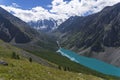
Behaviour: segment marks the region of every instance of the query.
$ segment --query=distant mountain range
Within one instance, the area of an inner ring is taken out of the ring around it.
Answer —
[[[55,20],[51,18],[52,19],[47,19],[35,21],[28,22],[29,25],[33,28],[39,31],[46,32],[50,32],[56,29],[57,27],[58,29],[58,26],[64,21],[62,20]]]
[[[90,15],[85,17],[79,17],[77,16],[69,18],[69,19],[61,24],[58,28],[58,29],[54,31],[55,35],[58,34],[57,36],[60,36],[59,39],[61,46],[75,51],[82,55],[88,56],[89,57],[93,57],[102,60],[111,64],[113,64],[120,67],[120,52],[119,54],[120,48],[119,50],[120,44],[120,3],[117,4],[113,6],[109,6],[103,9],[102,11],[95,14]]]

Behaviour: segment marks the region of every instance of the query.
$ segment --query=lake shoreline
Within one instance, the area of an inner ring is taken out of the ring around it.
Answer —
[[[70,60],[80,64],[84,66],[94,70],[102,73],[105,74],[109,75],[114,76],[120,77],[120,68],[118,68],[110,64],[108,64],[102,61],[96,59],[90,58],[83,56],[81,56],[76,53],[72,51],[61,48],[56,52],[59,52],[61,55],[66,57],[70,59]]]

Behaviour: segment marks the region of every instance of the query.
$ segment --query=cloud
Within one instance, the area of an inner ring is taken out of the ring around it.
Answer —
[[[11,6],[14,7],[20,7],[18,4],[14,3],[13,2]]]
[[[41,7],[35,7],[29,10],[24,10],[20,8],[17,8],[12,6],[8,6],[0,5],[0,6],[6,10],[11,13],[11,12],[15,13],[13,15],[21,19],[26,22],[32,21],[36,21],[40,19],[46,19],[50,17],[52,15],[48,12],[49,11]]]
[[[35,21],[43,19],[50,19],[52,18],[56,20],[63,21],[67,19],[71,16],[75,16],[75,15],[79,16],[83,16],[91,14],[98,12],[104,8],[106,6],[111,6],[119,2],[120,2],[120,0],[69,0],[71,1],[67,0],[68,1],[64,0],[53,0],[51,3],[51,5],[46,6],[51,8],[52,9],[48,10],[40,6],[37,6],[27,10],[21,9],[21,7],[15,3],[14,3],[10,6],[0,5],[1,7],[5,9],[9,12],[13,12],[15,16],[19,17],[21,19],[26,22],[33,21]]]
[[[66,2],[62,0],[53,0],[52,5],[52,9],[50,11],[55,13],[58,14],[68,14],[70,16],[75,15],[82,16],[87,13],[90,12],[95,13],[101,10],[106,6],[110,6],[119,2],[120,2],[120,0],[71,0],[70,2]]]

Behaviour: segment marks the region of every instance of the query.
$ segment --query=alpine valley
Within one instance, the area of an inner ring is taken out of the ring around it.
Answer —
[[[120,80],[120,75],[119,77],[120,72],[118,72],[118,76],[113,74],[113,75],[106,74],[96,70],[88,67],[79,63],[79,62],[75,61],[76,57],[74,57],[70,54],[68,53],[72,53],[72,51],[76,52],[74,55],[80,56],[84,56],[84,57],[101,61],[100,64],[105,64],[111,65],[111,66],[116,68],[120,68],[120,3],[117,4],[113,6],[111,6],[106,7],[101,11],[92,15],[84,16],[73,16],[68,19],[64,22],[60,20],[61,24],[60,22],[53,19],[48,19],[50,20],[44,19],[45,20],[32,21],[27,23],[16,17],[12,14],[0,7],[0,80]],[[72,56],[73,58],[71,61],[68,56]],[[67,53],[68,58],[64,53]],[[61,50],[65,51],[63,52],[59,51]],[[67,51],[69,50],[73,50],[71,51]]]

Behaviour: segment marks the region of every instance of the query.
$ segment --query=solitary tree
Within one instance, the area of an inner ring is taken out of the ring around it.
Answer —
[[[29,61],[30,62],[32,62],[32,58],[30,56]]]
[[[59,64],[58,69],[61,70],[62,70],[62,68]]]
[[[70,69],[71,68],[67,67],[67,70],[70,71]]]
[[[67,67],[64,67],[64,71],[67,71]]]
[[[18,55],[16,55],[16,59],[20,59],[20,56]]]
[[[15,59],[16,57],[16,53],[14,51],[12,54],[12,58]]]

